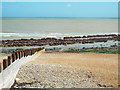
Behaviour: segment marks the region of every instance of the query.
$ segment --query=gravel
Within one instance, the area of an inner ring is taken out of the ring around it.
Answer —
[[[97,88],[101,86],[98,86],[96,82],[94,82],[92,77],[93,77],[91,72],[84,71],[79,68],[73,66],[67,65],[55,64],[33,63],[29,63],[21,67],[17,75],[15,85],[14,83],[13,88]]]

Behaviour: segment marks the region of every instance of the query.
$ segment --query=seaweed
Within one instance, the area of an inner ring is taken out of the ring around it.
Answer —
[[[114,54],[120,54],[120,47],[105,47],[107,48],[103,48],[95,49],[96,48],[91,49],[87,49],[73,50],[67,50],[63,52],[74,53],[88,53],[86,52],[91,53],[89,52],[94,53],[101,53]]]

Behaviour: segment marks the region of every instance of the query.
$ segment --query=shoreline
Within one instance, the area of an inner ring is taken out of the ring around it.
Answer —
[[[98,35],[107,35],[116,34],[120,34],[119,32],[103,33],[87,33],[89,34],[85,33],[81,34],[80,32],[80,34],[76,33],[48,33],[44,34],[46,33],[24,33],[10,32],[1,32],[0,35],[0,37],[24,37],[22,36],[27,37],[38,37],[45,38],[43,37],[51,37],[52,39],[52,35],[54,38],[56,34],[57,35],[59,35],[55,37],[57,38],[58,36],[58,38],[67,37],[73,36],[71,37],[80,36],[87,36],[91,35],[89,36]],[[45,35],[47,34],[48,35],[47,36]],[[49,36],[50,34],[51,36]]]
[[[89,36],[104,35],[119,35],[120,33],[118,32],[104,33],[87,33],[89,34],[85,33],[81,34],[80,32],[80,34],[76,33],[45,33],[47,34],[43,33],[23,33],[9,32],[11,33],[7,32],[4,32],[0,33],[0,38],[1,36],[3,40],[7,40],[22,39],[31,39],[32,38],[37,39],[41,38],[39,39],[44,38],[58,38],[56,39],[67,37],[75,37],[80,36],[81,37],[85,36]],[[7,39],[10,38],[12,39]]]
[[[118,44],[117,43],[116,41],[120,41],[120,35],[116,34],[110,34],[108,35],[96,35],[80,36],[67,36],[59,39],[57,38],[51,37],[47,38],[49,37],[38,39],[33,39],[35,38],[27,39],[23,39],[7,40],[1,40],[0,43],[1,41],[0,46],[3,47],[8,47],[19,46],[17,47],[24,46],[43,46],[48,45],[52,46],[63,45],[69,45],[78,43],[81,44],[92,44],[102,42],[104,43],[109,41],[113,41],[114,45]]]

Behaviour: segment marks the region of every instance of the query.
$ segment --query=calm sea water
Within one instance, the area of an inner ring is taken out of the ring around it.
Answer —
[[[118,19],[88,19],[82,18],[84,19],[78,18],[3,18],[2,21],[2,27],[0,35],[1,37],[2,35],[3,39],[12,39],[29,38],[34,38],[51,37],[55,37],[72,36],[80,35],[97,34],[118,33]],[[1,29],[1,25],[0,27]]]

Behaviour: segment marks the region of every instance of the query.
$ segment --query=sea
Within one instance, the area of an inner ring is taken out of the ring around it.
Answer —
[[[2,18],[0,21],[2,25],[0,25],[0,36],[2,40],[6,40],[21,39],[28,39],[33,38],[38,39],[50,37],[58,38],[62,38],[65,36],[77,36],[90,35],[107,34],[118,34],[118,19],[110,18]],[[81,48],[86,46],[87,47],[94,47],[92,46],[100,47],[101,45],[108,46],[118,44],[118,42],[114,41],[109,41],[106,43],[96,43],[83,45],[81,44],[67,45],[70,47],[76,47]],[[65,48],[67,47],[62,45],[61,47]],[[48,47],[50,46],[45,46]],[[56,47],[55,45],[54,47]]]
[[[43,38],[50,37],[61,38],[65,36],[80,36],[84,35],[99,34],[109,34],[118,33],[118,19],[110,18],[106,19],[108,18],[2,18],[0,20],[2,23],[2,25],[0,25],[0,36],[1,36],[3,40],[10,39],[16,39],[33,38]]]

